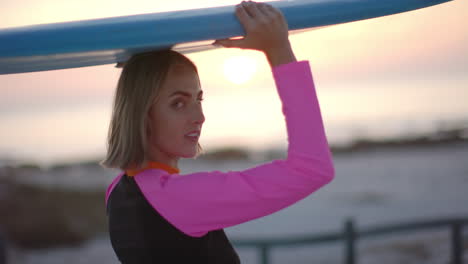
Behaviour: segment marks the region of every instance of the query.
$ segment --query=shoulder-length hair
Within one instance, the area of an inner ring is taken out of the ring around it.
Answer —
[[[117,67],[124,65],[117,86],[114,97],[111,120],[108,131],[107,140],[107,153],[105,159],[98,163],[105,168],[117,168],[122,170],[144,168],[149,160],[148,155],[149,145],[146,132],[148,128],[147,114],[152,104],[157,102],[162,86],[168,74],[170,67],[177,64],[181,64],[186,65],[192,68],[198,76],[198,70],[194,63],[188,58],[180,53],[170,49],[147,52],[134,55],[126,62],[117,64]],[[202,151],[200,144],[198,144],[196,158]]]

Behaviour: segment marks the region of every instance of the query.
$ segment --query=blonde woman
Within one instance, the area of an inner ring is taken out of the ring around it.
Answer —
[[[232,40],[228,39],[218,40],[214,43],[222,46],[257,50],[264,53],[270,65],[280,99],[288,133],[288,146],[287,159],[275,160],[245,170],[224,172],[214,171],[181,174],[178,165],[178,159],[196,157],[201,149],[198,140],[205,119],[202,109],[203,92],[199,80],[196,66],[184,56],[172,50],[155,51],[136,55],[125,63],[117,87],[108,138],[108,153],[101,165],[110,168],[118,168],[122,171],[109,186],[106,193],[106,202],[111,244],[120,262],[126,264],[141,263],[240,263],[240,259],[225,234],[223,229],[274,213],[303,199],[330,182],[334,177],[334,167],[324,128],[318,101],[308,60],[297,61],[290,45],[286,20],[280,11],[267,3],[243,2],[237,6],[235,13],[247,33],[243,39]]]

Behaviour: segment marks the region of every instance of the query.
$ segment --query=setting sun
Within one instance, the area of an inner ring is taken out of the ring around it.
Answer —
[[[245,56],[234,56],[236,57],[231,57],[225,60],[224,65],[224,74],[227,79],[233,83],[237,84],[241,84],[245,83],[251,79],[257,70],[257,64],[255,60],[249,57]]]

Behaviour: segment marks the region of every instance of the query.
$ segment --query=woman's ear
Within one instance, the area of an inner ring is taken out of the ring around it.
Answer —
[[[148,112],[147,116],[146,125],[146,134],[147,138],[149,138],[151,134],[151,117],[150,113],[152,112]]]
[[[154,103],[152,103],[148,109],[147,112],[147,118],[152,121],[153,117],[154,117],[152,113],[153,113],[154,108],[156,104],[156,102]]]

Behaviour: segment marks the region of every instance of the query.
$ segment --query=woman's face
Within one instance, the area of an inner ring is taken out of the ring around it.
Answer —
[[[168,75],[161,89],[157,103],[153,104],[148,112],[149,127],[150,159],[168,164],[174,166],[174,161],[181,157],[189,158],[196,156],[199,136],[205,119],[202,108],[202,103],[203,93],[199,85],[198,76],[196,72],[188,66],[180,64],[170,68]],[[195,138],[187,135],[192,133],[197,130]]]

